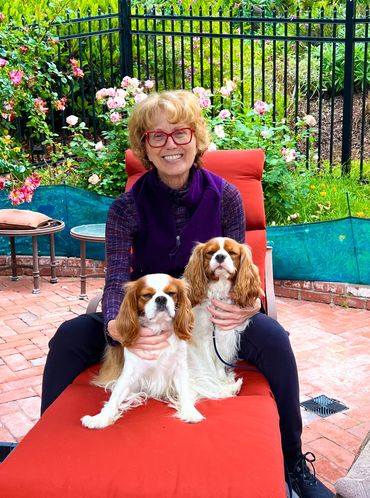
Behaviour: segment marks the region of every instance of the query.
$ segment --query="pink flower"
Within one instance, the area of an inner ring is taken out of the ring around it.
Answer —
[[[120,97],[116,97],[112,98],[112,97],[107,100],[107,105],[108,109],[124,108],[126,105],[126,103],[124,99]]]
[[[144,87],[150,90],[151,89],[154,87],[155,83],[155,81],[151,80],[146,80],[144,84]]]
[[[214,131],[217,137],[221,139],[225,138],[225,133],[224,128],[222,124],[215,126]]]
[[[231,112],[227,109],[222,109],[219,114],[218,117],[220,117],[222,119],[227,119],[231,117]]]
[[[24,184],[20,189],[24,199],[24,201],[29,202],[31,202],[33,197],[34,191],[34,189],[29,187],[27,187],[29,186]]]
[[[11,204],[15,206],[16,206],[23,203],[25,199],[24,200],[24,195],[21,189],[14,189],[9,193],[8,197],[11,201]]]
[[[0,67],[4,67],[8,62],[6,59],[0,58]]]
[[[73,76],[77,78],[83,78],[84,76],[84,72],[80,69],[79,64],[79,62],[75,59],[71,58],[73,59],[70,59],[70,64],[71,62]]]
[[[220,88],[220,92],[222,96],[227,97],[230,95],[230,90],[225,86],[224,86]]]
[[[28,191],[32,192],[38,188],[39,187],[41,178],[40,177],[37,173],[33,172],[31,177],[27,177],[24,181],[24,182],[22,189],[23,192],[23,189],[28,189]]]
[[[143,101],[148,97],[147,94],[139,93],[135,95],[134,99],[135,103],[138,103]]]
[[[126,88],[130,86],[131,82],[131,77],[127,76],[126,76],[122,79],[121,83],[121,87]]]
[[[4,190],[7,184],[8,180],[4,177],[0,176],[0,190]]]
[[[110,116],[110,119],[112,123],[116,123],[120,121],[122,119],[122,115],[121,114],[117,112],[113,112]]]
[[[260,133],[261,136],[264,137],[268,136],[269,135],[269,131],[267,130],[262,130]]]
[[[4,20],[5,20],[6,16],[1,12],[0,13],[0,22]]]
[[[34,106],[35,110],[43,114],[47,114],[48,110],[47,103],[40,97],[34,100]]]
[[[22,81],[23,77],[25,73],[22,71],[21,71],[14,70],[9,72],[9,76],[13,84],[16,86],[20,85]]]
[[[65,105],[67,101],[67,99],[66,97],[62,97],[62,98],[55,101],[54,103],[54,107],[56,110],[63,111],[65,110]]]
[[[293,149],[286,148],[284,147],[281,151],[282,154],[284,158],[287,163],[292,162],[296,159],[296,151]]]
[[[26,46],[23,45],[19,47],[19,50],[24,54],[28,52],[29,48]]]
[[[201,96],[199,99],[199,104],[201,108],[209,108],[211,105],[211,100],[207,97]]]
[[[135,88],[137,88],[138,87],[140,83],[138,79],[136,78],[131,78],[130,85],[131,86]]]
[[[78,117],[74,116],[75,115],[71,115],[66,118],[66,120],[67,124],[71,126],[75,126],[76,125],[78,121]]]
[[[259,100],[257,100],[254,105],[254,111],[258,114],[262,116],[269,110],[269,105],[263,101]]]

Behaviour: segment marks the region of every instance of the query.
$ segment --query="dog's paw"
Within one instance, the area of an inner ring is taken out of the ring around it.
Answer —
[[[106,427],[112,424],[114,420],[111,420],[98,414],[98,415],[93,416],[87,415],[81,418],[81,421],[82,425],[90,429],[98,429]]]
[[[181,410],[177,415],[180,419],[188,423],[198,423],[202,421],[202,420],[206,418],[194,407],[190,409]]]

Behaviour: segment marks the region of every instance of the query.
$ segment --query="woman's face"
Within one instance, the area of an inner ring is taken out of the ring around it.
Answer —
[[[189,171],[194,162],[195,156],[197,152],[196,140],[193,133],[190,143],[183,145],[178,145],[173,141],[172,137],[168,137],[167,142],[161,147],[155,148],[150,146],[146,139],[145,145],[148,158],[156,167],[160,178],[165,184],[172,188],[177,189],[182,188],[187,182],[189,175]],[[152,129],[146,131],[161,131],[169,133],[181,128],[190,128],[190,125],[182,122],[174,124],[169,123],[165,115],[163,115],[156,120]]]

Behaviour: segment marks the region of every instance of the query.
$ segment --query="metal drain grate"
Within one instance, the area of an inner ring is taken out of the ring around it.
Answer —
[[[313,412],[320,416],[324,418],[344,410],[348,409],[348,407],[344,405],[337,400],[330,398],[325,395],[320,395],[309,400],[305,401],[299,404],[306,410]]]

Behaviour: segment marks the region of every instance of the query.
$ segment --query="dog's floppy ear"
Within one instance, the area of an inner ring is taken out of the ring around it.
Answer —
[[[184,271],[184,277],[188,285],[189,291],[189,296],[192,306],[194,306],[202,302],[206,296],[207,290],[207,284],[208,282],[204,267],[203,251],[205,244],[199,242],[194,248],[188,263]]]
[[[134,281],[125,285],[126,292],[118,314],[116,318],[116,322],[117,330],[121,337],[123,346],[128,347],[135,341],[138,335],[140,324],[139,325],[137,292],[137,283]]]
[[[176,312],[174,322],[174,332],[180,339],[185,340],[190,340],[194,322],[194,317],[192,311],[192,306],[190,300],[188,296],[188,291],[186,282],[178,280],[178,294],[176,306]]]
[[[253,263],[250,248],[244,244],[241,244],[241,256],[239,269],[237,273],[232,295],[237,304],[243,307],[253,305],[255,300],[259,297],[264,294],[261,288],[261,284],[258,267]]]

